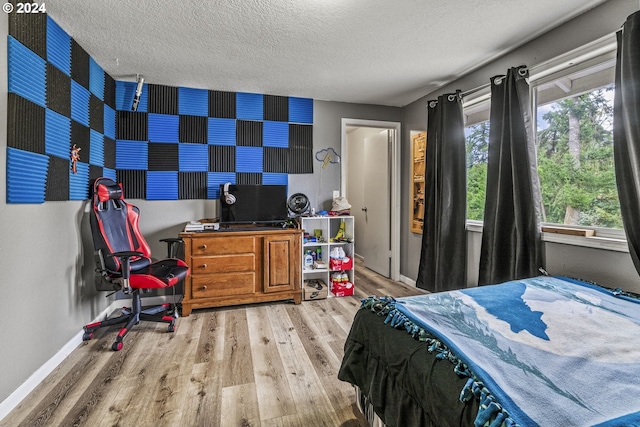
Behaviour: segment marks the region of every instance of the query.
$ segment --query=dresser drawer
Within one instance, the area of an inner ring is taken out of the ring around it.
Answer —
[[[244,272],[256,270],[256,255],[253,253],[242,253],[244,254],[209,256],[194,256],[191,263],[193,276],[194,275],[217,273]]]
[[[245,253],[256,253],[256,237],[250,236],[234,236],[233,238],[222,236],[218,237],[212,237],[192,239],[191,244],[191,252],[192,256],[207,255],[225,255]]]
[[[243,273],[227,273],[192,276],[192,295],[193,299],[253,294],[256,292],[256,275],[252,272],[245,272]]]

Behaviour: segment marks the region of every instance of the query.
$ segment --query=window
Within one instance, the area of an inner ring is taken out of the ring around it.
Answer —
[[[486,189],[487,160],[489,137],[489,122],[490,102],[486,96],[465,103],[464,111],[465,121],[465,137],[467,168],[467,219],[482,221],[484,216],[484,209]]]
[[[622,222],[615,178],[613,155],[613,103],[615,62],[610,60],[589,67],[578,69],[568,69],[558,75],[550,76],[534,86],[534,96],[536,100],[537,158],[542,200],[542,222],[575,226],[622,228]]]

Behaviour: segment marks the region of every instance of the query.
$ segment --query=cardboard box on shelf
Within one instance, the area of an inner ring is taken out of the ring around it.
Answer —
[[[304,281],[303,292],[303,299],[307,301],[311,300],[326,299],[328,295],[328,288],[326,284],[322,280],[318,279],[310,279]]]

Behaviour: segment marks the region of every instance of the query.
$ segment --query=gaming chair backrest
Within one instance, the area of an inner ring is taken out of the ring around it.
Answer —
[[[98,178],[94,183],[92,196],[93,204],[90,220],[95,251],[102,250],[106,267],[109,271],[116,272],[120,271],[120,261],[116,258],[105,255],[121,251],[137,251],[143,253],[145,257],[132,258],[131,267],[132,271],[144,268],[150,264],[151,251],[148,244],[140,232],[138,227],[139,213],[139,208],[124,202],[122,186],[107,178]]]

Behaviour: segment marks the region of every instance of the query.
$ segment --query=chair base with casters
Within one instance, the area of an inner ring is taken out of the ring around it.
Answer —
[[[174,305],[169,304],[143,309],[141,295],[154,289],[173,288],[189,274],[189,268],[185,262],[176,257],[176,244],[182,243],[182,239],[163,239],[168,245],[168,258],[152,262],[150,248],[138,228],[139,208],[124,202],[122,186],[107,178],[99,178],[94,181],[92,194],[93,204],[90,220],[95,252],[95,281],[96,289],[115,292],[121,291],[131,295],[131,308],[123,308],[119,316],[88,324],[84,326],[83,340],[87,341],[93,339],[93,333],[100,328],[123,324],[111,348],[115,351],[122,350],[124,339],[131,329],[141,321],[167,323],[167,332],[174,332],[176,328],[177,312],[175,308],[175,290],[174,294]]]
[[[92,340],[94,331],[102,328],[125,323],[125,325],[119,332],[114,343],[111,346],[112,350],[117,351],[123,349],[123,341],[128,332],[141,321],[146,321],[168,323],[167,332],[175,332],[176,328],[177,312],[172,306],[172,304],[166,303],[158,306],[142,309],[141,304],[140,290],[137,289],[132,291],[132,307],[122,307],[121,313],[118,317],[110,318],[100,322],[95,322],[84,326],[83,341]]]

